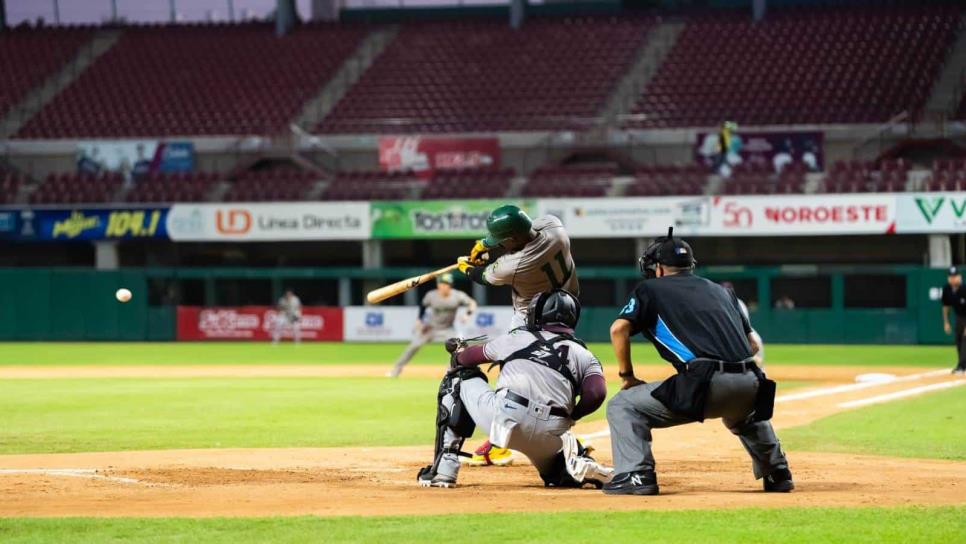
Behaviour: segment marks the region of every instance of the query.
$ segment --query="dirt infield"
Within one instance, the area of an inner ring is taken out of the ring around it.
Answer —
[[[749,460],[735,438],[716,422],[655,431],[655,447],[662,488],[661,497],[608,497],[592,490],[545,490],[532,468],[523,464],[505,468],[464,468],[459,489],[450,490],[416,488],[415,471],[430,458],[431,446],[384,448],[264,449],[182,450],[0,456],[0,516],[211,516],[428,514],[476,512],[721,508],[736,507],[915,505],[953,504],[966,502],[966,463],[842,454],[789,452],[799,489],[792,495],[764,495],[751,475]],[[952,382],[951,376],[919,369],[905,371],[906,378],[884,384],[846,386],[842,368],[809,367],[809,379],[825,385],[786,394],[776,409],[776,428],[800,425],[842,410],[840,404]],[[594,435],[601,460],[610,461],[610,449],[603,421],[579,425],[578,432]],[[775,367],[771,374],[796,373],[794,367]]]

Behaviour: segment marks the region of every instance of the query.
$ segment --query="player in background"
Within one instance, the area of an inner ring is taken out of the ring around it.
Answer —
[[[273,324],[273,344],[278,344],[284,329],[288,327],[292,329],[293,339],[296,344],[300,343],[301,335],[300,323],[302,312],[302,305],[300,300],[294,293],[292,289],[287,289],[279,299],[276,306],[277,310],[277,314]]]
[[[437,278],[437,288],[428,292],[423,296],[422,305],[425,309],[419,321],[415,324],[413,338],[392,369],[387,373],[387,377],[395,378],[399,376],[405,366],[420,349],[426,344],[433,341],[442,342],[449,338],[459,336],[454,328],[457,312],[462,307],[466,307],[467,311],[463,319],[467,319],[475,312],[477,305],[476,301],[466,293],[453,288],[453,274],[443,274]]]
[[[507,286],[511,288],[514,313],[510,330],[526,326],[528,306],[535,296],[556,289],[564,289],[579,297],[579,285],[569,237],[559,217],[548,215],[533,220],[516,205],[504,205],[493,210],[487,219],[487,236],[475,242],[469,257],[461,259],[459,269],[473,281],[486,286]],[[493,447],[486,441],[466,463],[473,465],[506,465],[512,463],[512,454],[509,450]]]
[[[753,327],[749,334],[753,340],[757,343],[758,350],[755,354],[755,361],[760,367],[764,368],[763,366],[765,358],[765,348],[762,337],[760,335]],[[741,298],[737,297],[737,294],[732,283],[728,281],[723,281],[721,285],[735,294],[737,302],[738,302],[739,310],[746,320],[751,323],[749,310],[746,304]]]

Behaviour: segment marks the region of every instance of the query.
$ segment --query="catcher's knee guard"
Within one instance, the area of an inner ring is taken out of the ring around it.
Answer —
[[[457,455],[468,456],[461,449],[465,439],[471,437],[475,429],[475,423],[460,398],[460,384],[464,379],[479,378],[486,380],[485,374],[477,368],[460,368],[452,370],[445,375],[441,381],[437,397],[436,434],[434,457],[433,463],[420,470],[417,479],[435,475],[443,455],[449,453]],[[451,435],[447,437],[447,430],[451,431]]]

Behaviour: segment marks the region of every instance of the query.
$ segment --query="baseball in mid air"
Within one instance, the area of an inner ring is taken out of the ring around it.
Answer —
[[[124,303],[129,301],[132,297],[132,293],[129,289],[125,288],[120,288],[115,292],[116,299],[120,302]]]

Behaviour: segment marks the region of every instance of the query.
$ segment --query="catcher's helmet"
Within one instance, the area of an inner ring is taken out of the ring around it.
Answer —
[[[658,264],[680,268],[693,268],[697,262],[694,256],[691,246],[683,240],[673,238],[673,226],[668,229],[668,236],[656,238],[647,248],[639,260],[639,265],[642,275],[646,278],[656,277],[656,268]]]
[[[530,217],[522,210],[518,207],[513,205],[504,205],[493,210],[488,217],[486,222],[488,234],[483,243],[488,247],[495,247],[501,244],[505,240],[514,236],[526,233],[530,231],[532,224]]]
[[[542,293],[532,298],[528,306],[527,325],[529,329],[534,330],[545,324],[562,324],[574,330],[579,320],[581,306],[576,296],[563,289],[554,289],[554,290]]]

